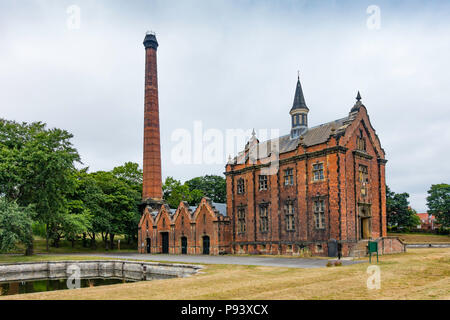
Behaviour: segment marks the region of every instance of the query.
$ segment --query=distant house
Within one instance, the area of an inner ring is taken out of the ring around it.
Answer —
[[[418,229],[429,230],[434,230],[440,227],[436,224],[435,220],[435,216],[432,215],[427,213],[418,213],[417,215],[419,216],[421,223],[421,224],[417,226]]]

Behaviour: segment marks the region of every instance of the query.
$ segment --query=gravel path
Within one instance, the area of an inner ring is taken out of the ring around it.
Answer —
[[[332,259],[296,258],[267,257],[249,256],[226,256],[186,255],[147,254],[127,253],[98,253],[88,254],[83,253],[79,254],[72,254],[70,255],[83,256],[91,256],[104,257],[118,259],[135,259],[153,261],[165,261],[181,263],[220,264],[251,265],[281,267],[306,268],[314,268],[325,267],[328,261],[334,261],[337,259]],[[365,262],[365,261],[340,260],[343,265],[348,265]]]

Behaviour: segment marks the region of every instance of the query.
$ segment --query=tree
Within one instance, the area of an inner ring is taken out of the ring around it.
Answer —
[[[143,180],[143,171],[139,168],[139,164],[131,162],[127,162],[124,165],[116,167],[111,172],[118,178],[125,182],[136,191],[136,207],[137,209],[142,198]],[[129,220],[125,222],[124,232],[127,237],[128,245],[132,241],[137,243],[137,238],[138,226],[141,216],[141,212],[138,210],[134,210],[130,215]]]
[[[131,162],[126,162],[124,165],[116,167],[112,170],[112,172],[116,177],[124,180],[128,182],[133,185],[135,185],[141,188],[142,188],[143,178],[143,173],[142,169],[139,168],[139,164]]]
[[[442,183],[430,186],[432,187],[428,190],[427,205],[429,209],[429,214],[433,214],[436,218],[436,222],[445,228],[450,228],[450,185]]]
[[[136,223],[136,229],[139,219],[138,205],[141,200],[141,194],[131,185],[122,179],[117,178],[112,172],[99,171],[92,174],[101,190],[103,194],[100,206],[99,216],[94,217],[94,229],[102,234],[106,249],[110,248],[113,249],[114,237],[118,234],[126,234],[130,226],[130,222]]]
[[[72,242],[72,249],[74,246],[75,241],[79,235],[85,233],[91,228],[92,224],[92,217],[89,210],[85,209],[82,214],[71,214],[65,215],[61,227],[64,237],[68,240]]]
[[[99,232],[98,223],[102,221],[101,218],[104,214],[104,210],[102,206],[105,196],[102,190],[98,185],[96,180],[93,175],[87,172],[89,168],[85,168],[74,172],[72,177],[74,181],[75,186],[67,196],[68,200],[68,204],[69,214],[79,215],[82,214],[90,216],[90,223],[85,224],[86,230],[81,231],[83,238],[83,246],[87,247],[86,239],[87,235],[91,238],[91,248],[96,249],[96,233]]]
[[[396,227],[400,229],[405,228],[412,228],[418,226],[416,217],[415,219],[416,214],[414,210],[410,208],[409,203],[409,193],[404,193],[398,194],[390,190],[390,188],[386,185],[386,197],[387,219],[387,224],[391,227]]]
[[[36,214],[35,218],[46,225],[46,235],[47,251],[51,233],[67,213],[67,202],[65,196],[73,187],[71,175],[75,169],[74,164],[80,161],[78,152],[72,145],[71,140],[73,136],[67,131],[55,128],[47,129],[45,124],[38,122],[28,124],[0,119],[0,193],[10,200],[16,200],[19,205],[25,207],[32,204]]]
[[[163,198],[168,204],[171,208],[177,208],[182,200],[183,201],[192,202],[192,195],[190,190],[187,184],[183,184],[178,180],[177,180],[172,177],[167,177],[162,187],[163,191]]]
[[[31,254],[29,249],[33,241],[32,228],[32,220],[33,212],[31,207],[21,208],[15,201],[8,201],[5,197],[0,197],[0,252],[7,252],[15,248],[18,243],[24,243],[27,249],[26,252],[27,256]]]
[[[186,182],[191,192],[195,190],[200,190],[204,196],[209,197],[213,201],[219,203],[226,203],[226,180],[222,176],[212,175],[206,175],[202,177],[197,177],[190,180]]]

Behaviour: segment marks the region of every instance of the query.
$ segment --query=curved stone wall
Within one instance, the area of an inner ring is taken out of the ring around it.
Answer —
[[[22,263],[0,264],[0,282],[33,280],[40,279],[53,279],[64,278],[73,274],[73,266],[79,267],[81,278],[96,277],[117,277],[138,280],[145,280],[175,277],[185,277],[197,273],[202,266],[181,264],[170,264],[151,262],[142,262],[115,260],[91,260],[89,261],[54,261],[30,263]]]

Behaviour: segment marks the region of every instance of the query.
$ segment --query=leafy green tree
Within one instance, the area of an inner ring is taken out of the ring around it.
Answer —
[[[46,235],[47,251],[51,233],[67,213],[67,202],[65,196],[73,187],[71,175],[75,169],[74,164],[80,160],[77,150],[72,145],[71,140],[73,136],[67,131],[55,128],[47,129],[46,125],[40,122],[28,124],[0,119],[0,194],[4,195],[11,200],[16,200],[19,205],[25,207],[29,205],[33,205],[36,220],[46,224]],[[28,249],[32,251],[32,246]]]
[[[190,190],[187,184],[183,184],[178,180],[177,180],[172,177],[167,177],[162,187],[163,191],[163,197],[166,202],[172,208],[177,208],[181,201],[192,202],[192,195]]]
[[[136,222],[137,227],[139,213],[138,210],[138,205],[141,200],[141,194],[131,185],[122,179],[117,178],[112,172],[99,171],[92,174],[103,193],[100,215],[95,218],[94,226],[96,231],[101,233],[104,241],[106,249],[113,249],[114,237],[118,234],[126,234],[129,226],[130,222]]]
[[[387,222],[390,227],[396,227],[400,229],[405,228],[412,228],[418,226],[416,217],[415,219],[416,214],[414,210],[410,208],[409,201],[409,193],[396,193],[390,190],[390,188],[386,185],[386,196],[387,218]]]
[[[69,213],[77,215],[82,214],[88,214],[90,217],[90,223],[86,224],[87,229],[82,231],[83,239],[83,246],[86,247],[87,243],[86,239],[88,235],[91,240],[91,248],[96,249],[96,235],[101,228],[97,227],[100,221],[100,224],[105,213],[102,206],[105,196],[102,190],[98,185],[94,175],[87,172],[89,168],[85,168],[74,172],[73,177],[75,187],[72,190],[67,197],[69,199],[68,202]]]
[[[28,250],[32,245],[33,240],[32,227],[32,218],[33,214],[31,207],[21,208],[15,201],[8,201],[5,197],[0,197],[0,252],[7,252],[15,248],[18,243],[24,243],[27,249],[26,252],[27,256],[32,253]]]
[[[112,173],[118,178],[123,179],[133,185],[135,185],[142,188],[143,178],[143,173],[142,169],[139,168],[139,164],[131,162],[126,162],[124,165],[116,167],[112,170]]]
[[[206,175],[202,177],[197,177],[190,180],[186,182],[191,192],[195,190],[200,190],[204,196],[209,197],[212,201],[220,203],[226,203],[226,181],[224,177],[215,175]]]
[[[136,191],[136,206],[137,210],[133,210],[130,214],[130,219],[125,222],[124,233],[127,239],[129,245],[132,241],[137,243],[137,239],[138,225],[141,217],[141,213],[138,208],[140,202],[142,198],[143,180],[143,172],[140,168],[138,163],[128,162],[123,165],[116,167],[111,171],[117,178],[121,179],[127,183],[131,187]]]
[[[63,236],[72,243],[72,247],[74,247],[75,241],[79,235],[85,233],[91,228],[92,224],[92,216],[88,210],[84,210],[82,214],[71,214],[65,215],[62,224],[61,228],[63,233]]]
[[[436,222],[444,228],[450,228],[450,185],[442,183],[431,186],[430,190],[428,190],[427,205],[429,209],[429,213],[434,215],[436,218]]]

